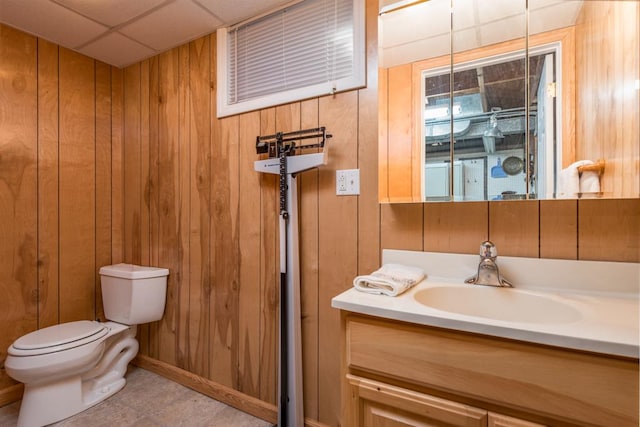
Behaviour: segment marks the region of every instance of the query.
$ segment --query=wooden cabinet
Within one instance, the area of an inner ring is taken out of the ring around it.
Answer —
[[[567,350],[381,319],[348,313],[343,315],[343,327],[345,343],[344,425],[349,427],[384,426],[462,426],[529,427],[548,425],[563,425],[638,426],[638,361]]]
[[[453,426],[462,425],[472,427],[487,426],[487,412],[470,406],[394,386],[381,382],[359,377],[348,375],[352,407],[358,408],[354,414],[355,417],[349,425],[380,426],[416,426],[439,425]]]
[[[489,412],[487,422],[488,420],[488,427],[539,427],[543,425],[540,424],[500,414]]]
[[[422,426],[505,427],[539,427],[543,425],[492,412],[472,406],[391,385],[381,382],[351,375],[346,375],[350,387],[351,407],[355,409],[350,425],[359,426],[393,427]]]
[[[487,412],[477,408],[451,401],[369,379],[348,375],[347,377],[350,387],[350,393],[353,405],[360,408],[352,425],[377,426],[406,426],[441,425],[453,426],[462,425],[472,427],[487,426]]]

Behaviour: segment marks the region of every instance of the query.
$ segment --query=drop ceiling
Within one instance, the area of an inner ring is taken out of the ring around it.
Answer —
[[[118,67],[124,67],[213,32],[218,28],[234,24],[274,9],[291,1],[283,0],[0,0],[0,22],[7,25]]]
[[[450,44],[451,4],[448,0],[418,2],[412,6],[379,16],[379,62],[381,67],[391,67],[449,53]],[[525,32],[524,21],[525,0],[454,0],[454,50],[458,52],[477,48],[499,42],[523,37]],[[529,0],[529,33],[534,34],[573,25],[582,6],[582,0]],[[394,0],[380,0],[380,7],[392,5]]]

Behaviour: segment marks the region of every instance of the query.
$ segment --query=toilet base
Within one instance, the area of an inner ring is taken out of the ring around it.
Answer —
[[[135,338],[136,326],[129,327],[108,322],[113,325],[112,330],[115,334],[108,337],[105,350],[102,357],[94,367],[88,367],[87,372],[45,383],[25,384],[24,392],[17,427],[41,427],[59,421],[77,414],[101,402],[121,390],[126,384],[125,374],[129,362],[134,358],[138,351],[139,345]]]
[[[48,425],[75,415],[101,402],[122,389],[126,383],[125,379],[121,378],[103,389],[94,391],[88,394],[89,399],[83,399],[83,391],[84,385],[80,376],[75,376],[50,384],[26,385],[18,419],[17,427],[31,427]]]

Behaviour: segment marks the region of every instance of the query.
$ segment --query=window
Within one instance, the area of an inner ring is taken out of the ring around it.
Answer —
[[[218,117],[222,117],[266,107],[364,86],[365,82],[364,15],[364,5],[362,0],[304,0],[270,14],[229,28],[219,29],[217,33]]]

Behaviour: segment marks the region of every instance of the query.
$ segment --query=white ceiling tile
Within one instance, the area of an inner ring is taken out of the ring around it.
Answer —
[[[480,47],[480,33],[478,27],[473,27],[462,30],[459,30],[454,33],[453,38],[453,49],[454,53],[458,53],[473,49]]]
[[[382,48],[387,48],[404,45],[437,36],[445,35],[449,35],[450,12],[448,7],[441,7],[447,2],[437,1],[432,1],[397,10],[391,13],[381,15],[378,20],[380,25],[379,30],[379,43]],[[424,22],[429,22],[429,25],[420,25]]]
[[[106,35],[78,50],[84,54],[109,64],[119,67],[123,67],[139,61],[154,55],[155,51],[132,40],[116,32]]]
[[[440,35],[431,38],[418,40],[399,46],[387,49],[379,49],[379,66],[385,68],[409,63],[417,61],[440,56],[448,54],[449,50],[449,35]]]
[[[228,24],[233,24],[275,9],[284,4],[290,3],[290,0],[236,0],[232,1],[226,0],[194,0],[200,4],[224,22]]]
[[[101,25],[47,0],[0,0],[0,21],[6,24],[72,49],[85,43],[108,29]]]
[[[188,0],[176,0],[176,1],[132,23],[121,28],[120,32],[156,50],[161,51],[171,48],[206,34],[213,32],[218,27],[223,24],[199,6]]]
[[[452,24],[455,31],[472,27],[478,24],[479,18],[479,9],[478,0],[456,0],[453,4],[453,20]]]
[[[113,27],[128,21],[158,6],[172,0],[94,0],[90,1],[84,0],[52,0],[71,9],[81,14],[104,24],[110,27]]]
[[[481,42],[481,46],[517,39],[521,39],[521,49],[525,50],[525,30],[524,17],[517,15],[498,21],[496,21],[490,24],[486,24],[480,27]]]
[[[570,26],[575,24],[583,2],[571,1],[554,4],[551,6],[530,11],[530,25],[529,29],[531,34],[535,34],[558,28]]]
[[[567,2],[569,0],[529,0],[529,2],[528,6],[530,11],[533,10],[546,7],[551,5],[558,4],[563,2]],[[573,2],[582,4],[582,0],[572,0]]]
[[[478,13],[480,21],[482,24],[499,20],[513,16],[517,16],[521,17],[521,24],[519,21],[517,25],[525,26],[525,19],[526,5],[525,0],[486,0],[478,3]]]

